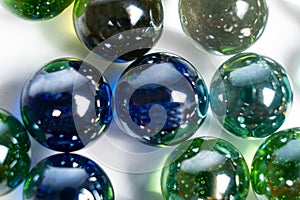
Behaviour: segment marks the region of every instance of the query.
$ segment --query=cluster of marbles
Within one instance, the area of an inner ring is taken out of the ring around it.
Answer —
[[[247,165],[241,153],[233,146],[224,140],[214,138],[202,137],[181,143],[168,157],[162,170],[161,181],[161,187],[164,199],[166,200],[173,199],[184,199],[188,200],[201,199],[246,199],[249,189],[249,183],[250,177]]]
[[[115,104],[117,116],[125,132],[139,138],[143,141],[153,145],[170,145],[179,143],[185,140],[194,134],[205,119],[209,103],[208,92],[204,80],[191,63],[176,55],[165,53],[153,53],[141,57],[131,63],[121,76],[116,86],[115,99]]]
[[[300,199],[300,175],[299,171],[300,163],[300,128],[293,128],[280,131],[271,136],[264,141],[258,149],[253,159],[251,171],[251,183],[256,196],[259,199],[268,199],[272,200],[279,199]]]
[[[0,196],[5,194],[13,190],[23,182],[27,175],[31,165],[30,150],[31,145],[30,140],[25,128],[13,115],[2,109],[0,109]]]
[[[15,14],[25,19],[34,20],[47,20],[55,17],[60,14],[68,7],[69,7],[73,0],[3,0],[3,2],[4,6],[8,8],[10,10]]]
[[[110,1],[94,0],[76,0],[75,3],[73,13],[74,24],[77,35],[82,44],[90,50],[102,58],[118,62],[123,62],[133,60],[141,56],[150,50],[160,37],[163,25],[163,8],[161,0],[126,0],[118,1],[114,0]]]
[[[54,60],[47,64],[29,78],[24,87],[21,99],[21,112],[24,123],[29,132],[39,143],[48,148],[58,151],[68,152],[78,150],[82,148],[95,139],[109,126],[112,117],[111,98],[111,91],[110,87],[101,73],[93,66],[76,58],[63,58]]]
[[[213,76],[210,87],[210,102],[212,111],[215,117],[226,130],[235,135],[244,138],[251,137],[262,138],[274,133],[284,122],[288,111],[291,106],[293,98],[293,91],[286,70],[279,64],[275,61],[267,57],[251,53],[242,53],[231,58],[221,65]]]
[[[229,55],[239,53],[243,51],[249,47],[260,38],[266,26],[268,15],[268,7],[265,0],[228,0],[224,1],[208,0],[179,0],[179,9],[181,24],[185,33],[198,43],[201,47],[209,52],[225,55]]]
[[[30,172],[24,186],[24,200],[42,200],[46,199],[57,200],[65,199],[72,200],[88,199],[114,200],[114,193],[112,185],[108,177],[102,169],[93,161],[85,157],[75,154],[56,154],[44,159],[35,165]]]
[[[250,179],[257,198],[268,199],[299,199],[300,133],[300,128],[290,129],[274,133],[283,123],[293,100],[293,93],[289,79],[284,68],[272,59],[252,53],[239,54],[226,61],[215,73],[210,86],[210,100],[204,80],[192,64],[179,56],[167,53],[154,53],[145,55],[158,41],[162,33],[164,14],[161,0],[125,0],[121,1],[83,0],[75,0],[73,12],[74,29],[83,46],[97,54],[100,58],[118,62],[133,61],[123,73],[116,86],[116,111],[122,130],[148,144],[161,146],[180,144],[168,157],[162,170],[161,179],[161,187],[164,199],[245,199],[248,195]],[[27,177],[24,187],[24,199],[97,199],[114,200],[114,193],[111,182],[103,170],[92,160],[69,152],[81,149],[101,135],[110,124],[112,117],[112,93],[109,85],[103,76],[95,67],[77,58],[64,58],[52,61],[30,77],[24,87],[21,99],[21,111],[23,122],[31,136],[41,144],[50,149],[67,153],[50,156],[37,163],[28,174],[31,162],[29,154],[30,140],[23,125],[14,117],[4,110],[0,110],[0,148],[1,152],[0,167],[0,195],[6,194],[18,186]],[[202,48],[209,52],[225,55],[240,53],[249,47],[260,38],[266,26],[268,15],[268,8],[265,0],[230,0],[222,2],[210,0],[179,0],[179,13],[182,27],[185,33],[195,40]],[[261,138],[271,135],[259,148],[254,156],[250,175],[246,162],[240,152],[230,143],[222,139],[203,137],[185,141],[194,134],[205,120],[209,102],[214,116],[225,129],[237,136],[244,138],[254,137]],[[38,19],[45,20],[55,17],[65,10],[74,0],[52,0],[48,1],[14,0],[4,0],[4,5],[14,13],[26,19]]]

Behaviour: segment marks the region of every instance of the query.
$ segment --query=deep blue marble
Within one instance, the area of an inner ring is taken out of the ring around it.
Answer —
[[[122,128],[125,132],[144,141],[153,145],[169,145],[178,143],[188,138],[194,134],[205,119],[208,106],[208,92],[205,83],[201,76],[193,66],[186,60],[178,56],[166,53],[153,53],[142,57],[133,62],[123,73],[120,78],[116,88],[116,112]]]
[[[55,60],[49,63],[40,70],[31,76],[24,87],[21,100],[21,110],[24,123],[30,134],[39,142],[46,147],[54,150],[68,152],[78,150],[82,148],[101,134],[109,124],[112,118],[111,97],[111,91],[110,87],[101,74],[96,68],[80,60],[68,58]]]
[[[81,199],[114,200],[114,193],[113,188],[108,176],[106,174],[96,163],[89,159],[79,155],[66,153],[64,154],[59,154],[53,155],[44,159],[34,166],[30,172],[24,186],[24,200],[79,200]]]

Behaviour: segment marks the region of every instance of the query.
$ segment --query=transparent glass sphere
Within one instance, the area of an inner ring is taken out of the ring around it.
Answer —
[[[115,102],[117,117],[121,125],[123,131],[150,144],[157,145],[169,145],[178,143],[192,136],[197,130],[205,119],[209,103],[208,96],[208,92],[204,80],[194,67],[186,60],[178,56],[167,53],[154,53],[144,56],[133,62],[122,74],[117,84],[115,94]]]
[[[111,90],[103,75],[95,67],[76,58],[63,58],[51,61],[30,77],[24,86],[21,101],[21,112],[24,124],[34,139],[44,146],[53,150],[68,152],[78,150],[84,147],[92,141],[99,137],[109,125],[112,118]]]
[[[179,0],[179,11],[181,23],[184,32],[194,40],[200,46],[207,51],[215,54],[228,55],[239,53],[243,51],[249,47],[260,38],[267,24],[268,12],[268,7],[265,0],[226,0],[222,1],[208,0]]]
[[[161,0],[112,0],[108,1],[100,0],[76,0],[74,5],[73,16],[74,24],[77,35],[82,44],[88,49],[92,51],[101,58],[111,61],[124,62],[133,60],[143,55],[151,49],[159,39],[162,32],[164,14]]]
[[[246,199],[249,189],[249,182],[250,176],[246,161],[238,150],[230,143],[222,139],[204,137],[200,137],[189,141],[189,140],[182,143],[169,155],[162,170],[161,179],[161,187],[163,196],[165,200],[176,199],[196,200],[197,199],[230,199],[235,200]]]
[[[254,137],[255,138],[263,138],[273,133],[284,123],[286,116],[291,106],[293,98],[293,93],[290,81],[285,69],[278,63],[270,58],[252,53],[243,53],[235,56],[229,59],[221,65],[215,73],[211,81],[210,90],[210,103],[212,111],[215,117],[224,129],[237,136],[244,138]]]
[[[299,172],[300,160],[300,128],[297,127],[280,131],[271,136],[264,141],[258,149],[252,161],[251,176],[251,182],[255,194],[258,199],[300,199],[300,176]]]
[[[30,150],[31,144],[30,139],[27,133],[25,128],[13,115],[6,111],[0,108],[0,196],[6,194],[10,192],[16,188],[23,182],[27,175],[29,171],[31,163],[30,154]]]

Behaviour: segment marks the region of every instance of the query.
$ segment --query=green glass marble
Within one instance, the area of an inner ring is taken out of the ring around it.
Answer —
[[[239,53],[250,47],[253,43],[259,39],[265,28],[268,16],[268,8],[265,0],[225,0],[221,1],[215,0],[179,0],[179,9],[181,24],[184,32],[194,40],[203,48],[209,52],[224,55],[229,55]]]
[[[21,123],[13,116],[5,110],[0,109],[0,196],[5,194],[11,191],[21,184],[26,177],[30,167],[31,161],[29,154],[31,144],[27,133],[25,129]]]
[[[50,19],[58,15],[64,11],[73,1],[74,0],[4,0],[3,3],[5,7],[6,7],[12,12],[18,16],[23,17],[21,18],[32,20],[45,20]]]
[[[273,133],[282,125],[291,106],[293,98],[293,92],[286,70],[279,64],[275,61],[267,57],[251,53],[243,53],[235,56],[223,63],[216,72],[213,77],[210,86],[210,92],[211,108],[215,118],[217,119],[224,129],[239,137],[246,138],[250,137],[261,138],[265,137]]]
[[[164,199],[167,200],[185,200],[208,199],[224,199],[239,200],[244,199],[247,197],[249,189],[249,181],[250,177],[248,168],[244,158],[238,150],[233,145],[222,139],[203,137],[181,143],[169,156],[166,161],[162,170],[161,181],[161,187]]]
[[[251,181],[254,192],[258,199],[281,200],[293,200],[300,199],[300,175],[299,171],[300,167],[300,128],[293,128],[291,129],[283,130],[278,132],[266,139],[257,151],[253,159],[251,171]]]

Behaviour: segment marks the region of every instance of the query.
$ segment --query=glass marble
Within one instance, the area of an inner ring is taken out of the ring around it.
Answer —
[[[278,63],[270,58],[252,53],[243,53],[235,56],[223,63],[218,69],[211,80],[210,91],[211,108],[215,118],[217,119],[224,129],[239,137],[246,138],[263,138],[275,132],[284,122],[287,114],[291,106],[293,98],[293,93],[290,81],[285,69]]]
[[[114,200],[114,193],[113,188],[108,176],[106,174],[96,163],[89,159],[79,155],[65,153],[67,154],[59,154],[53,155],[44,159],[35,165],[30,172],[24,185],[23,192],[24,200],[79,200],[83,199],[96,200]]]
[[[151,49],[159,39],[162,32],[163,22],[163,8],[161,0],[113,0],[109,1],[99,0],[76,0],[73,12],[74,25],[78,37],[82,44],[100,57],[111,61],[122,62],[133,60],[143,55]]]
[[[74,0],[3,0],[3,3],[5,7],[6,7],[15,14],[25,19],[34,20],[47,20],[52,18],[55,17],[63,12],[73,1]]]
[[[162,170],[161,179],[161,187],[163,196],[165,200],[185,200],[208,199],[216,199],[237,200],[246,199],[249,189],[250,174],[245,160],[239,151],[230,143],[222,139],[204,137],[196,138],[190,141],[186,141],[180,144],[168,157]]]
[[[280,131],[271,136],[264,141],[258,149],[253,159],[251,171],[251,179],[252,187],[258,199],[281,200],[285,200],[300,199],[300,175],[299,171],[300,163],[300,128],[297,127]]]
[[[209,102],[208,95],[208,91],[204,80],[191,63],[176,55],[165,53],[153,53],[141,57],[128,66],[121,76],[117,84],[115,94],[115,99],[116,112],[122,128],[125,132],[149,144],[156,145],[170,145],[178,143],[186,139],[194,134],[200,126],[206,117]]]
[[[12,115],[6,111],[0,108],[0,196],[6,194],[10,192],[22,183],[26,177],[30,168],[31,161],[30,156],[30,149],[31,145],[29,137],[24,126]]]
[[[222,55],[229,55],[239,53],[243,51],[249,47],[260,38],[266,26],[268,17],[268,8],[265,0],[227,0],[223,1],[209,0],[179,0],[179,9],[181,24],[185,33],[204,49],[209,52]]]
[[[30,134],[42,145],[53,150],[68,152],[78,150],[99,137],[109,125],[112,117],[111,98],[111,91],[110,87],[101,73],[95,67],[76,58],[63,58],[54,60],[47,64],[29,78],[24,87],[21,99],[21,110],[23,121]]]

